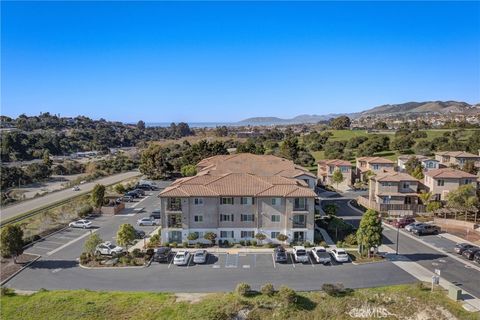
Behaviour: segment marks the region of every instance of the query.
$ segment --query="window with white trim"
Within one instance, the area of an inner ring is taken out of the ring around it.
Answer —
[[[241,238],[253,238],[254,236],[254,231],[241,231]]]
[[[234,220],[234,215],[232,214],[221,214],[220,217],[220,221],[223,222],[233,222]]]
[[[232,197],[223,197],[222,196],[220,204],[221,203],[223,205],[233,205],[234,203],[234,198]]]
[[[253,205],[254,203],[255,202],[253,197],[241,197],[240,200],[241,205]]]
[[[273,231],[275,232],[271,232],[271,237],[272,239],[276,239],[277,237],[280,233],[281,232]]]
[[[271,198],[271,205],[276,206],[281,205],[281,198]]]
[[[234,238],[234,231],[220,231],[220,238]]]
[[[203,198],[194,198],[194,205],[203,205]]]
[[[280,215],[272,215],[271,217],[271,221],[274,222],[280,222]]]
[[[252,214],[241,214],[241,221],[244,222],[253,222],[254,220],[254,215]]]
[[[195,215],[194,217],[194,221],[197,222],[203,222],[203,216],[201,215]]]

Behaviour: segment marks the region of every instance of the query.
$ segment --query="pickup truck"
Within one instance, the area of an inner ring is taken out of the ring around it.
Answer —
[[[309,261],[309,258],[306,251],[304,246],[294,246],[293,249],[293,253],[295,262],[298,262],[305,263]]]
[[[331,263],[331,257],[330,255],[324,247],[320,246],[318,247],[314,247],[311,251],[313,257],[317,263],[327,264]]]

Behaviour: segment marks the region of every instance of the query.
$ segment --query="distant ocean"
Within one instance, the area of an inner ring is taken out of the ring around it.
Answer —
[[[190,128],[214,128],[218,126],[239,126],[239,124],[238,123],[218,122],[187,122]],[[171,123],[172,122],[154,122],[150,123],[146,123],[147,128],[148,127],[169,127]]]

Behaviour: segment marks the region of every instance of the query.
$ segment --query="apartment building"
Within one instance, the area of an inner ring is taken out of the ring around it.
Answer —
[[[393,172],[395,169],[395,163],[388,159],[380,157],[360,157],[356,159],[356,174],[355,179],[359,181],[368,181],[367,176],[367,172],[371,172],[377,174],[387,172]]]
[[[447,151],[443,152],[435,152],[435,159],[438,160],[441,165],[448,167],[454,165],[461,167],[463,167],[466,163],[470,161],[474,162],[477,167],[480,167],[480,155],[476,155],[468,152],[460,151]]]
[[[440,169],[428,171],[425,174],[424,180],[424,184],[433,195],[434,200],[441,201],[446,200],[446,197],[449,192],[458,189],[460,186],[470,184],[477,188],[477,184],[478,178],[477,176],[463,171],[451,168],[440,168]]]
[[[424,171],[433,170],[434,170],[439,168],[439,161],[426,156],[420,155],[400,155],[397,160],[397,164],[399,171],[405,171],[406,169],[405,165],[410,158],[414,157],[420,161],[423,167]]]
[[[350,189],[353,179],[353,175],[352,166],[349,161],[337,159],[331,160],[322,160],[317,163],[318,167],[317,174],[319,182],[323,185],[329,185],[333,186],[338,189],[344,191]],[[338,185],[332,181],[332,177],[335,171],[340,171],[344,179],[343,182],[339,183]]]
[[[386,172],[384,173],[380,173],[370,178],[369,197],[369,201],[378,204],[407,205],[414,205],[418,204],[418,193],[420,185],[420,181],[413,177],[405,173],[399,172]]]
[[[199,242],[207,242],[202,238],[206,232],[214,232],[219,240],[227,240],[231,242],[255,239],[256,233],[262,233],[267,236],[266,242],[279,242],[276,238],[279,234],[288,235],[288,241],[314,241],[314,204],[316,195],[314,191],[316,177],[304,168],[296,165],[291,161],[269,155],[237,154],[207,158],[198,163],[196,176],[178,179],[170,186],[160,193],[162,219],[162,242],[182,242],[187,240],[188,234],[197,233]]]

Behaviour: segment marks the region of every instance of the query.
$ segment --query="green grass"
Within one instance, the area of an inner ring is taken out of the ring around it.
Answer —
[[[82,290],[74,291],[44,291],[28,296],[2,296],[0,316],[4,320],[27,319],[32,320],[43,319],[232,319],[241,310],[249,310],[248,319],[351,319],[348,314],[356,309],[369,308],[380,308],[393,315],[399,315],[403,318],[419,318],[422,314],[431,319],[447,319],[448,315],[461,319],[477,319],[478,315],[468,313],[457,303],[448,299],[443,291],[430,292],[429,288],[413,284],[367,289],[359,289],[337,296],[330,296],[323,292],[298,293],[296,304],[286,304],[277,294],[271,297],[256,293],[249,297],[240,297],[231,293],[220,293],[207,295],[199,302],[175,302],[175,296],[166,293],[126,292],[99,292]]]

